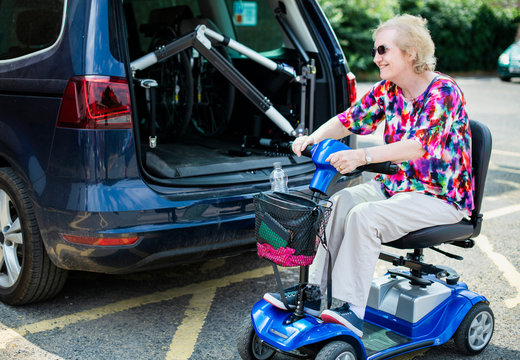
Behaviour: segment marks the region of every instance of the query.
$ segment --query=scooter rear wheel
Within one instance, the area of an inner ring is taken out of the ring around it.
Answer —
[[[357,355],[353,347],[349,343],[342,341],[334,341],[329,343],[321,349],[317,356],[316,356],[315,360],[357,360]]]
[[[251,322],[251,319],[248,317],[244,322],[241,327],[239,331],[239,337],[237,345],[238,352],[243,360],[269,360],[275,355],[276,351],[262,343],[262,342],[258,337]]]
[[[481,302],[474,305],[466,315],[453,337],[457,349],[462,353],[472,355],[479,354],[486,348],[490,341],[494,330],[494,316],[490,307],[486,304]]]

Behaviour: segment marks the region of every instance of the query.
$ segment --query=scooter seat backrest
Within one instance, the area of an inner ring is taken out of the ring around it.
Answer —
[[[435,226],[412,232],[397,240],[384,244],[392,247],[402,249],[420,249],[438,245],[445,243],[450,243],[467,240],[478,235],[480,231],[482,216],[480,213],[486,177],[491,153],[492,143],[491,132],[487,126],[474,120],[470,120],[470,124],[472,139],[472,172],[474,179],[474,208],[470,220],[465,219],[455,224]]]
[[[474,180],[474,209],[472,213],[472,222],[477,219],[480,215],[481,206],[486,178],[492,149],[492,137],[489,129],[486,125],[470,119],[470,124],[472,135],[472,169]]]

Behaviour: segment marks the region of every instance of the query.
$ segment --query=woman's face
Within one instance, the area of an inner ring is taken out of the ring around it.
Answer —
[[[375,40],[374,47],[376,50],[382,45],[385,49],[384,54],[379,54],[378,50],[375,52],[374,63],[379,67],[381,79],[391,81],[399,85],[399,80],[407,76],[412,72],[413,74],[413,60],[411,55],[399,49],[395,41],[398,34],[396,30],[392,29],[385,29],[378,33]]]

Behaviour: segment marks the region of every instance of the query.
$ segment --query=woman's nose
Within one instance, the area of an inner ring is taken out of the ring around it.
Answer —
[[[377,51],[373,59],[373,62],[376,64],[381,61],[382,57]]]

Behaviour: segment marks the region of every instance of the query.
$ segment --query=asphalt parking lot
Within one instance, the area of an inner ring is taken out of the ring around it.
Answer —
[[[110,275],[75,272],[71,274],[65,288],[56,298],[44,303],[20,307],[11,307],[0,304],[0,359],[52,359],[105,360],[148,359],[239,359],[236,349],[237,331],[240,323],[247,317],[252,306],[265,292],[276,289],[271,267],[265,262],[258,259],[254,252],[239,256],[227,257],[160,270],[128,275]],[[472,249],[444,248],[464,257],[464,261],[456,261],[430,251],[426,252],[426,260],[431,263],[447,265],[456,269],[470,289],[487,297],[495,315],[495,331],[489,347],[474,359],[520,359],[520,248],[518,244],[518,233],[520,226],[520,81],[505,83],[494,77],[474,78],[456,78],[466,96],[469,116],[488,125],[493,133],[493,150],[483,204],[484,222],[481,234],[476,240],[477,246]],[[398,359],[462,359],[451,342],[442,346],[404,355]],[[283,270],[284,281],[289,284],[297,280],[297,269]],[[359,140],[361,146],[380,142],[380,133]],[[377,270],[378,275],[383,273],[389,265],[379,262]],[[371,84],[359,83],[358,92],[365,92]],[[277,355],[276,359],[287,359]]]

